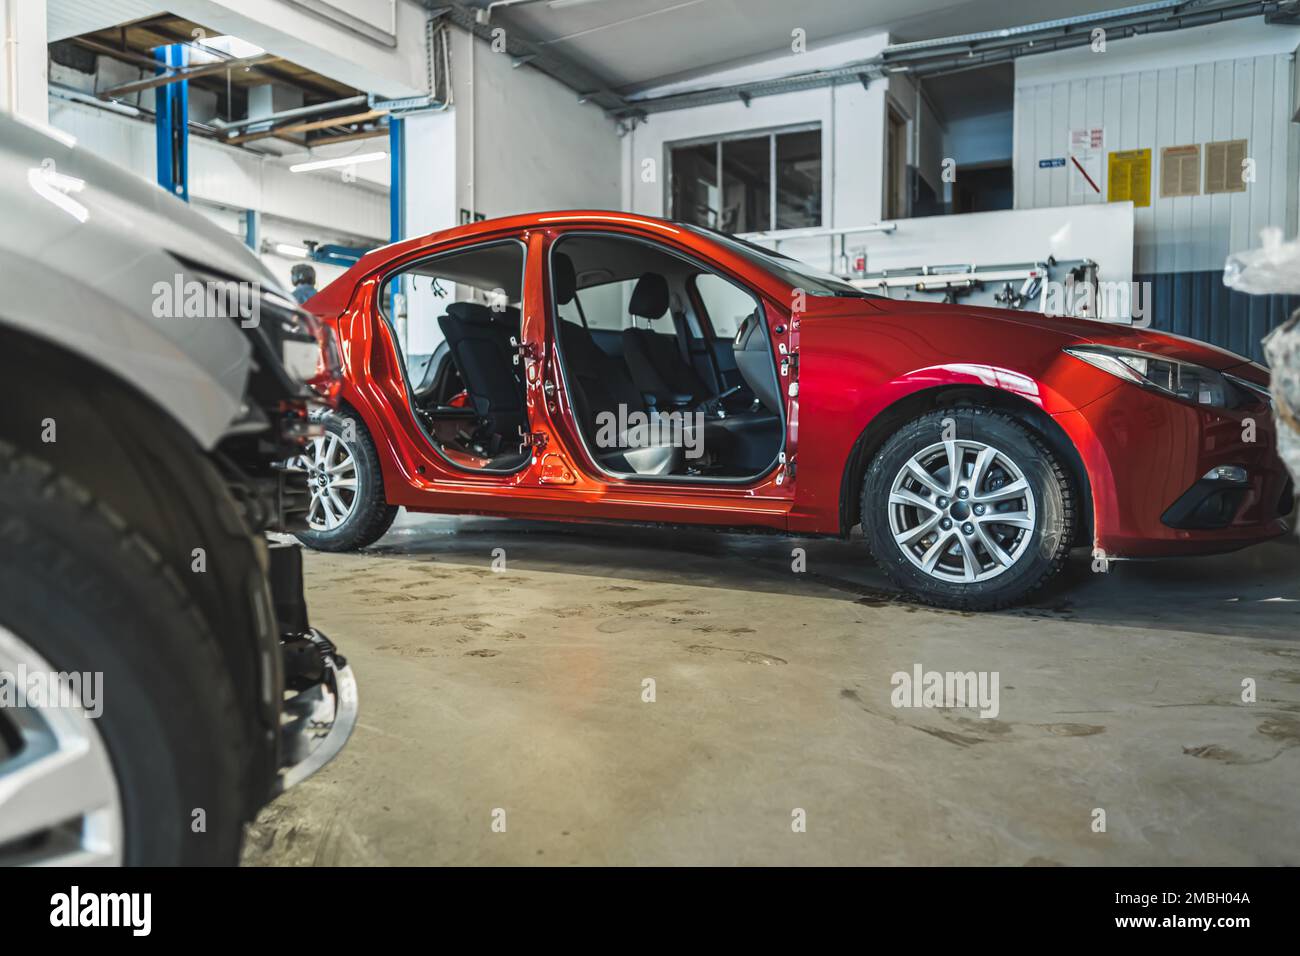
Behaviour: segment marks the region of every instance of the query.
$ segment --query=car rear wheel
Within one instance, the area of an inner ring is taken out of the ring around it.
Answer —
[[[338,552],[355,550],[372,544],[385,534],[395,519],[398,508],[387,504],[377,452],[370,434],[358,416],[348,412],[335,412],[323,417],[324,435],[315,439],[297,462],[305,472],[311,496],[307,519],[309,530],[296,534],[302,543],[316,550]]]
[[[895,583],[925,603],[960,609],[990,610],[1018,602],[1058,572],[1065,562],[1074,533],[1075,497],[1066,471],[1045,444],[1026,426],[1008,414],[974,406],[933,411],[906,424],[885,442],[869,468],[863,486],[862,511],[864,529],[877,562]]]

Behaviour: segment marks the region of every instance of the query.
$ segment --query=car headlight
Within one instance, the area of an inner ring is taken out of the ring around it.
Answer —
[[[1273,403],[1271,391],[1268,386],[1261,385],[1228,373],[1224,373],[1224,377],[1248,395],[1254,397],[1256,401],[1267,405],[1271,408]]]
[[[1066,347],[1065,352],[1101,370],[1132,383],[1195,404],[1218,408],[1231,408],[1254,403],[1254,398],[1220,372],[1198,365],[1147,352],[1096,345]]]

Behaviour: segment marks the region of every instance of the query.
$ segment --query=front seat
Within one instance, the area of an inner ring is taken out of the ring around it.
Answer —
[[[497,314],[486,306],[470,302],[459,302],[448,305],[446,314],[438,319],[454,362],[467,391],[472,407],[499,439],[490,451],[495,454],[497,448],[516,439],[527,420],[526,413],[524,384],[513,362],[515,351],[509,338],[519,336],[518,311],[512,308]]]
[[[693,406],[711,397],[711,392],[682,354],[677,334],[663,334],[635,326],[622,331],[624,357],[634,382],[643,394],[653,396],[657,407],[662,410]],[[669,310],[670,296],[667,280],[661,274],[648,272],[640,277],[630,299],[628,309],[632,316],[654,321],[662,319]]]
[[[623,420],[633,411],[646,411],[640,393],[620,363],[600,349],[587,329],[578,324],[562,319],[558,322],[559,342],[578,426],[597,462],[609,471],[652,476],[666,476],[676,472],[684,460],[684,449],[673,445],[651,444],[635,447],[629,446],[626,432],[616,434],[613,445],[596,446],[597,437],[609,431],[602,428],[602,422]],[[576,293],[576,277],[571,258],[558,252],[553,260],[553,282],[557,305],[564,305],[572,301]],[[621,405],[624,411],[623,419],[619,414]]]

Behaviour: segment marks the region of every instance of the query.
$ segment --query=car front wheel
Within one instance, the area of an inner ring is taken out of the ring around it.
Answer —
[[[1016,603],[1050,579],[1064,564],[1074,535],[1075,497],[1067,471],[1038,436],[1014,417],[991,409],[966,406],[932,411],[904,425],[884,443],[868,470],[863,486],[862,521],[874,557],[894,583],[926,603],[958,609],[992,610]]]
[[[238,860],[249,799],[245,779],[253,759],[233,680],[210,622],[154,545],[107,503],[64,474],[0,441],[0,865],[234,865]]]

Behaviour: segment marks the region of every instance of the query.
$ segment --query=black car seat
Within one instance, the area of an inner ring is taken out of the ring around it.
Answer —
[[[685,357],[677,334],[664,334],[634,326],[622,331],[624,359],[635,383],[642,393],[654,396],[657,407],[664,410],[695,405],[711,396],[711,392]],[[647,272],[640,277],[630,299],[628,309],[632,317],[653,321],[662,319],[669,311],[670,296],[668,282],[662,274]]]
[[[598,436],[607,430],[601,427],[611,414],[616,423],[635,411],[646,412],[642,395],[620,361],[609,356],[596,344],[589,331],[579,324],[558,319],[558,337],[577,422],[596,460],[607,470],[644,475],[667,475],[675,473],[682,463],[684,452],[680,446],[653,444],[631,448],[626,434],[617,434],[612,445],[597,445]],[[558,306],[571,302],[576,294],[576,276],[570,256],[558,252],[553,258],[553,277],[555,297]],[[619,419],[621,405],[624,417]]]
[[[518,309],[509,308],[499,313],[479,303],[459,302],[448,306],[446,315],[438,318],[454,363],[468,392],[470,403],[494,437],[492,453],[504,444],[515,441],[527,420],[524,384],[519,368],[513,361],[516,351],[510,340],[520,335]]]
[[[733,344],[734,357],[739,372],[764,409],[773,414],[779,415],[781,406],[780,389],[774,369],[772,356],[757,310],[745,318],[738,329]]]

